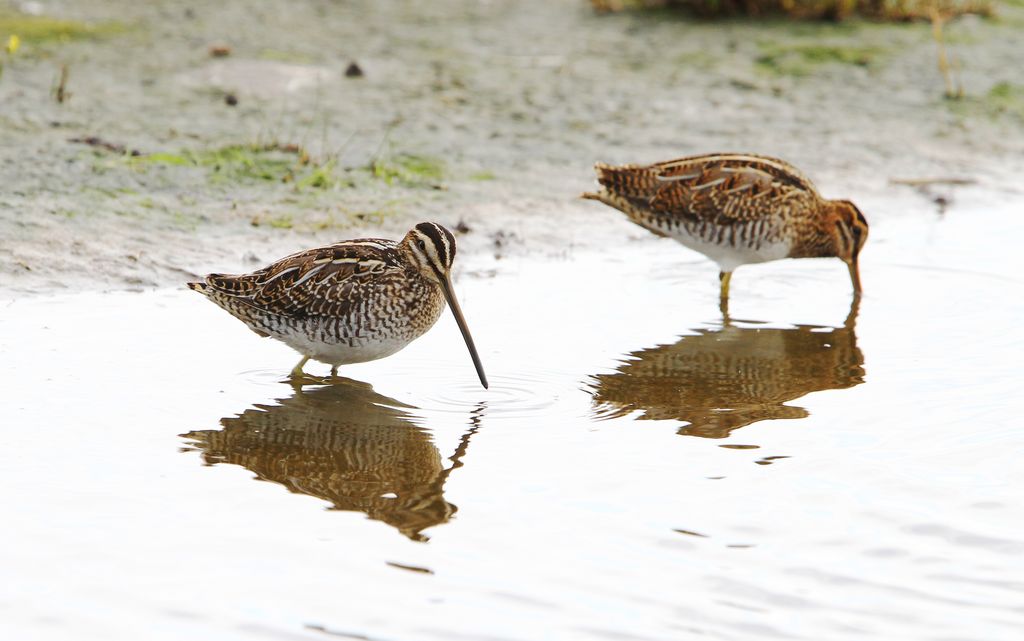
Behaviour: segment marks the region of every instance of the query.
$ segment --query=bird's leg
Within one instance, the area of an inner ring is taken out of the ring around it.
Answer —
[[[331,376],[333,377],[337,377],[338,370],[338,366],[337,365],[333,365],[331,369]]]
[[[720,298],[721,304],[726,305],[729,297],[729,285],[732,274],[732,272],[720,271],[719,275],[720,281]]]
[[[291,371],[291,376],[294,378],[300,378],[304,376],[303,368],[306,363],[310,360],[310,356],[304,356],[295,367]]]

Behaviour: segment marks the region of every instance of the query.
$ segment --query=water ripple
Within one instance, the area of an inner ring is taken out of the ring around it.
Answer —
[[[534,419],[543,417],[547,420],[556,415],[568,412],[568,404],[559,403],[571,389],[562,389],[562,377],[552,373],[532,372],[524,374],[504,374],[491,377],[489,389],[483,391],[477,383],[469,381],[431,390],[417,401],[423,410],[456,413],[465,413],[475,410],[483,404],[487,406],[487,415],[492,418],[513,419]]]

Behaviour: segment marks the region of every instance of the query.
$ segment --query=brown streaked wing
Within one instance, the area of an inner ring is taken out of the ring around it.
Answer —
[[[361,239],[308,250],[291,255],[251,274],[239,276],[210,276],[207,281],[216,289],[242,298],[255,307],[269,313],[293,317],[322,316],[344,316],[355,295],[353,291],[373,284],[378,285],[402,274],[404,269],[398,259],[393,241],[373,239]]]
[[[698,174],[711,167],[719,167],[735,170],[749,169],[759,173],[767,174],[780,183],[817,194],[817,191],[811,180],[798,169],[786,161],[777,158],[754,154],[732,153],[716,153],[684,157],[651,165],[662,179]]]
[[[785,210],[802,210],[814,208],[821,200],[816,191],[806,189],[791,182],[782,181],[759,167],[727,163],[709,163],[660,179],[660,186],[648,205],[655,214],[672,217],[712,222],[723,225],[754,221],[778,215]]]

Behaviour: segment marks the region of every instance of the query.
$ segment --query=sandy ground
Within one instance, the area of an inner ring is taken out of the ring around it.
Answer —
[[[6,295],[82,289],[126,289],[173,285],[202,272],[248,269],[303,247],[354,236],[399,236],[413,223],[427,218],[461,228],[462,255],[514,252],[554,257],[622,242],[646,242],[647,235],[610,209],[575,198],[592,184],[593,161],[643,162],[708,151],[749,151],[778,155],[807,170],[826,196],[854,198],[871,220],[934,209],[933,198],[955,198],[955,186],[924,191],[889,183],[892,178],[964,177],[1011,199],[1020,198],[1024,153],[1024,68],[1019,64],[1024,8],[1002,5],[997,20],[960,19],[946,28],[967,97],[945,101],[930,26],[733,21],[705,22],[660,13],[598,16],[583,1],[280,2],[65,2],[0,3],[0,11],[32,13],[104,27],[100,38],[26,40],[0,77],[0,291]],[[221,162],[218,149],[259,144],[284,146],[255,160],[295,165],[295,180],[253,177],[244,159]],[[375,176],[368,166],[399,166],[409,154],[429,159],[428,171]],[[61,104],[53,96],[62,65],[68,65],[67,99]],[[129,153],[71,141],[91,135]],[[300,165],[288,144],[307,148],[312,164]],[[214,44],[231,48],[226,58],[210,55]],[[345,75],[352,61],[364,72],[360,78]]]

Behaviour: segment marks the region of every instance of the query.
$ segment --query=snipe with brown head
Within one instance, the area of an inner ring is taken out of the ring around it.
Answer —
[[[849,200],[829,200],[822,197],[808,178],[793,166],[779,159],[751,154],[717,153],[682,158],[650,165],[630,165],[614,166],[598,163],[596,169],[602,190],[583,194],[584,198],[595,199],[622,211],[634,222],[658,235],[670,237],[715,261],[720,269],[720,294],[723,305],[727,301],[731,274],[738,266],[788,258],[838,257],[847,264],[856,296],[861,291],[857,258],[867,239],[868,224],[860,210]]]

